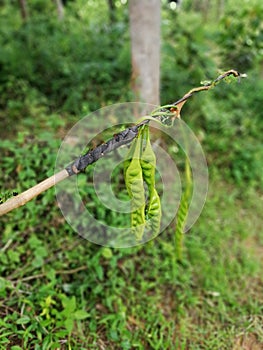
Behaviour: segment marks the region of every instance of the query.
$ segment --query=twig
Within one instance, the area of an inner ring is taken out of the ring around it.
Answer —
[[[24,192],[7,200],[7,201],[0,205],[0,216],[1,216],[25,204],[29,201],[37,196],[41,193],[57,184],[70,176],[75,175],[82,171],[89,165],[95,162],[101,158],[106,154],[109,153],[123,145],[128,144],[137,136],[140,127],[150,121],[146,119],[140,123],[126,129],[117,134],[107,142],[96,147],[84,155],[78,158],[66,168]],[[158,111],[160,114],[160,118],[166,114],[173,120],[175,118],[180,118],[180,113],[183,106],[186,101],[195,94],[202,91],[208,90],[224,79],[228,76],[232,75],[235,77],[244,77],[245,75],[234,70],[230,70],[218,76],[214,81],[203,86],[198,87],[191,90],[180,99],[170,105],[168,109],[164,106],[159,107],[155,112],[155,117],[158,118]]]
[[[70,275],[76,273],[80,271],[86,270],[89,267],[85,266],[81,266],[74,269],[68,270],[61,270],[55,271],[55,274],[58,275]],[[25,282],[45,277],[47,275],[44,273],[40,273],[42,274],[38,274],[29,276],[16,280],[14,280],[10,279],[11,282],[17,282],[17,281],[21,282]]]
[[[237,78],[247,77],[246,76],[246,74],[242,74],[235,70],[230,70],[220,75],[214,80],[202,86],[195,88],[192,89],[181,98],[172,104],[172,105],[176,107],[175,113],[175,117],[180,118],[180,113],[183,106],[187,100],[195,94],[202,91],[206,91],[212,88],[213,87],[222,80],[231,75],[232,75]]]
[[[18,195],[7,200],[7,201],[0,205],[0,216],[5,214],[14,209],[24,205],[25,204],[46,190],[52,187],[58,183],[69,177],[69,176],[68,172],[64,169],[63,170],[46,179],[33,187]]]
[[[84,155],[76,159],[73,163],[69,165],[66,169],[70,177],[71,176],[77,174],[85,169],[89,165],[95,162],[101,158],[106,154],[109,153],[123,145],[130,143],[137,135],[140,127],[148,121],[143,121],[143,122],[134,126],[128,128],[122,131],[117,134],[111,139],[105,143],[98,146]]]
[[[9,239],[5,245],[3,245],[5,246],[1,248],[0,251],[1,253],[2,251],[2,253],[6,251],[12,243],[13,241],[13,239]]]

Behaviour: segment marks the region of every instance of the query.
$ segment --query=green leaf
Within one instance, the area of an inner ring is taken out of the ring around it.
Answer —
[[[17,324],[26,324],[30,322],[30,317],[28,316],[23,316],[17,320],[16,323]]]
[[[62,303],[64,307],[63,313],[66,317],[70,317],[73,312],[75,311],[76,307],[76,299],[74,295],[72,298],[69,298],[65,296],[63,296]]]
[[[65,327],[69,333],[71,333],[73,329],[74,324],[74,320],[71,318],[67,318],[69,319],[66,319],[64,323]]]
[[[119,338],[118,334],[116,330],[110,330],[110,339],[114,341],[118,341],[119,339]]]
[[[88,313],[84,310],[80,310],[82,309],[75,311],[74,314],[74,319],[78,320],[82,320],[87,318],[90,317],[90,314]]]
[[[102,256],[107,259],[110,259],[112,256],[112,250],[110,248],[106,248],[106,247],[102,249]]]
[[[4,292],[6,289],[6,280],[4,278],[0,277],[0,292]]]
[[[103,280],[103,269],[100,265],[96,265],[98,266],[95,266],[95,269],[99,280]]]

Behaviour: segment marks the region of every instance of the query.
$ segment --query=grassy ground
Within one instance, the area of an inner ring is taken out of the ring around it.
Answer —
[[[262,72],[254,66],[251,73],[247,71],[255,58],[261,63],[260,20],[260,7],[248,5],[249,12],[239,5],[240,11],[227,14],[226,28],[222,29],[217,21],[212,24],[209,15],[206,24],[188,11],[180,16],[165,15],[162,73],[162,99],[171,102],[201,80],[214,76],[216,68],[231,65],[228,58],[235,57],[242,63],[242,57],[251,62],[240,71],[248,73],[248,80],[232,90],[227,84],[210,99],[201,101],[185,115],[187,121],[199,120],[192,126],[206,150],[211,175],[209,194],[201,217],[184,239],[183,261],[179,263],[175,260],[174,227],[170,227],[156,239],[140,247],[125,249],[110,249],[97,246],[80,238],[65,221],[55,201],[55,191],[51,189],[36,199],[0,219],[0,350],[79,350],[83,349],[106,350],[263,350],[263,232],[262,195],[259,191],[262,181]],[[83,9],[71,8],[72,16],[66,27],[53,21],[48,10],[49,21],[37,17],[29,27],[23,23],[20,32],[13,24],[17,15],[9,5],[2,6],[6,19],[3,23],[3,53],[1,61],[3,70],[0,105],[0,192],[7,190],[22,192],[53,173],[58,148],[69,124],[73,125],[79,119],[68,114],[82,115],[119,99],[125,101],[130,71],[130,55],[123,23],[112,31],[98,14],[97,2],[93,2],[95,15],[84,16]],[[94,31],[86,20],[95,17],[104,23]],[[229,30],[230,18],[236,26]],[[30,18],[37,9],[30,8]],[[217,42],[221,31],[222,43]],[[217,55],[224,53],[224,60]],[[206,46],[207,36],[210,43]]]
[[[199,221],[185,237],[184,261],[179,264],[174,260],[173,230],[172,226],[156,239],[141,247],[126,249],[108,249],[93,245],[77,236],[64,221],[59,210],[54,204],[54,192],[50,190],[40,198],[8,215],[1,221],[0,272],[0,349],[177,349],[227,349],[263,349],[263,273],[262,196],[252,191],[244,193],[222,180],[220,176],[214,175],[211,181],[207,202]]]
[[[206,205],[199,220],[184,238],[184,260],[179,265],[174,256],[174,227],[170,227],[156,239],[140,247],[125,249],[112,249],[99,247],[82,239],[68,226],[56,204],[53,188],[26,205],[0,219],[0,349],[101,349],[130,349],[227,350],[247,349],[258,350],[263,348],[263,269],[262,194],[256,191],[231,185],[223,179],[218,169],[210,167],[210,186]],[[28,188],[47,175],[51,175],[60,141],[53,134],[63,136],[62,123],[48,124],[38,128],[35,122],[34,138],[29,134],[20,133],[15,141],[1,140],[1,178],[6,188],[21,191]]]

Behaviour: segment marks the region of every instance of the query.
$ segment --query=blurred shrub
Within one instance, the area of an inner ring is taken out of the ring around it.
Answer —
[[[8,117],[10,120],[15,120],[15,118],[24,118],[24,117],[44,114],[47,110],[46,106],[48,105],[47,98],[42,94],[35,88],[30,86],[29,81],[22,79],[17,79],[14,75],[10,75],[3,84],[0,85],[0,120],[4,117],[5,113],[1,113],[1,109],[3,110],[7,109],[8,113]]]
[[[122,94],[127,93],[127,85],[130,77],[129,50],[127,43],[126,29],[121,22],[111,27],[105,25],[97,27],[89,26],[85,27],[79,19],[71,17],[61,23],[54,18],[38,15],[17,28],[2,29],[2,34],[0,38],[0,45],[2,49],[0,60],[1,77],[0,82],[6,93],[0,97],[1,106],[6,105],[8,100],[13,100],[13,95],[17,93],[9,90],[13,80],[25,82],[28,87],[28,91],[37,89],[48,101],[48,106],[55,110],[62,108],[68,112],[75,113],[81,113],[84,105],[87,110],[95,110],[105,102],[119,100]]]
[[[220,52],[224,65],[230,66],[241,71],[247,71],[247,70],[255,67],[255,64],[263,59],[263,6],[262,2],[252,2],[242,3],[242,6],[238,3],[233,7],[228,10],[222,18],[217,40],[220,48]]]
[[[210,166],[216,166],[225,178],[234,180],[238,185],[253,186],[259,187],[263,186],[263,176],[262,171],[263,153],[262,140],[263,126],[262,111],[260,101],[263,89],[263,81],[257,79],[258,72],[255,71],[250,73],[247,79],[237,86],[235,83],[229,85],[225,83],[214,90],[203,100],[202,107],[202,117],[199,124],[204,132],[202,144],[204,144]]]
[[[215,63],[209,54],[211,50],[209,47],[205,29],[202,24],[202,19],[201,14],[181,12],[177,14],[172,12],[168,15],[163,24],[163,34],[164,38],[162,48],[162,83],[161,98],[164,103],[174,101],[181,97],[189,89],[198,85],[200,81],[215,75]]]
[[[11,120],[25,117],[32,122],[36,115],[48,115],[57,110],[79,115],[95,110],[103,105],[123,100],[129,100],[130,56],[127,14],[124,10],[115,22],[110,24],[107,20],[107,7],[104,2],[104,9],[85,3],[75,2],[68,8],[63,22],[58,21],[54,5],[37,0],[27,23],[22,23],[18,11],[14,12],[15,4],[0,6],[2,17],[0,27],[0,120],[6,121],[6,115]],[[262,45],[263,33],[263,6],[258,0],[250,4],[237,5],[232,2],[222,19],[220,28],[215,30],[215,23],[204,23],[201,14],[182,10],[176,12],[164,10],[162,31],[161,98],[162,103],[170,103],[176,100],[202,80],[213,78],[219,73],[217,67],[223,67],[222,70],[237,68],[248,74],[249,78],[240,85],[222,85],[207,94],[201,94],[191,99],[183,111],[183,116],[197,134],[203,135],[203,141],[210,164],[217,166],[228,179],[251,184],[261,183],[260,163],[262,163],[262,148],[259,141],[262,134],[261,100],[263,85],[258,78],[263,49]],[[102,18],[95,15],[102,12]]]
[[[260,74],[259,63],[262,58],[262,40],[263,36],[262,17],[262,4],[255,2],[250,6],[240,6],[233,15],[236,4],[231,4],[228,11],[222,19],[220,32],[214,30],[214,24],[203,26],[201,14],[190,12],[167,13],[163,26],[163,33],[164,37],[162,55],[162,103],[175,101],[191,88],[199,85],[202,80],[214,78],[221,73],[215,65],[223,67],[222,71],[232,68],[238,68],[242,72],[248,73],[248,79],[243,80],[239,85],[224,82],[208,93],[201,93],[191,99],[183,109],[182,116],[200,138],[208,160],[210,169],[217,169],[227,181],[232,181],[242,186],[259,187],[263,185],[262,165],[263,159],[262,134],[263,130],[261,100],[263,89],[262,80],[258,79]]]

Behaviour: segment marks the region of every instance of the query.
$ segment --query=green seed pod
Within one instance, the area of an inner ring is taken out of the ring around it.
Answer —
[[[149,135],[149,126],[143,126],[138,134],[137,138],[132,143],[124,162],[124,174],[127,191],[131,199],[131,225],[132,231],[135,235],[138,241],[142,240],[146,224],[149,226],[153,234],[156,235],[160,232],[161,214],[161,205],[159,196],[155,188],[155,178],[156,158],[151,146]],[[145,195],[144,182],[146,183],[148,191],[148,196],[147,207],[145,201]]]
[[[140,163],[141,143],[141,131],[131,147],[134,151],[130,163],[125,165],[128,167],[124,170],[126,187],[129,195],[131,198],[131,226],[137,240],[141,241],[143,236],[145,225],[145,195],[143,177],[142,171]]]
[[[154,235],[158,234],[160,229],[161,215],[161,205],[159,196],[155,188],[155,176],[156,162],[156,158],[151,146],[149,135],[149,127],[145,126],[143,130],[143,135],[146,140],[145,148],[142,154],[140,162],[143,174],[143,178],[146,183],[148,188],[149,196],[148,203],[146,207],[146,216],[150,224],[150,226]]]

